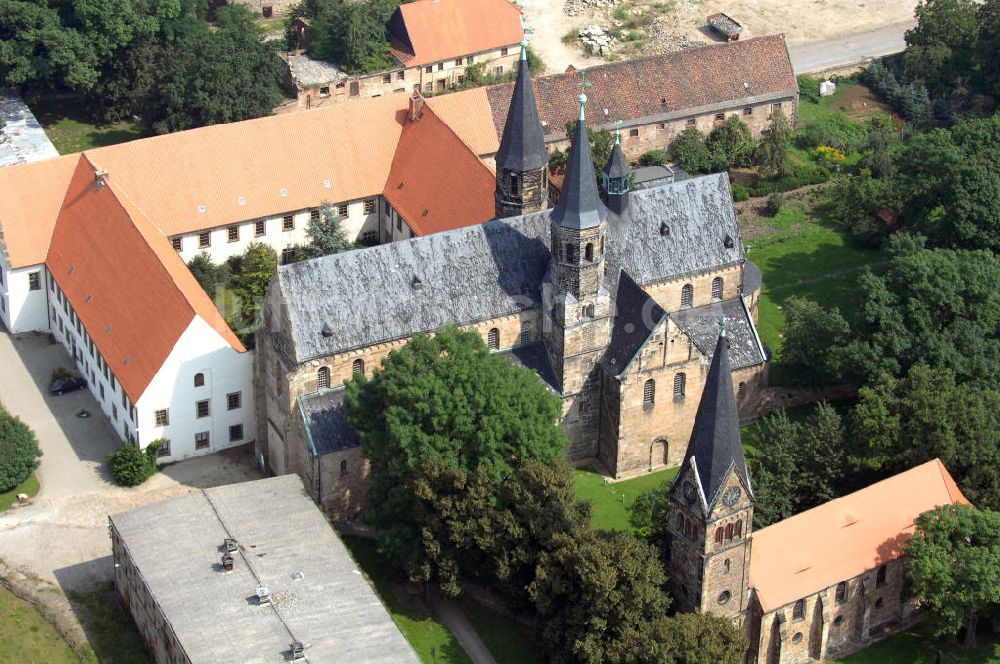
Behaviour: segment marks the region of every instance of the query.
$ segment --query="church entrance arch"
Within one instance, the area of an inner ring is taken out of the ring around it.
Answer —
[[[666,438],[658,438],[651,443],[650,450],[650,456],[649,467],[652,468],[664,466],[668,463],[668,451],[669,447]]]

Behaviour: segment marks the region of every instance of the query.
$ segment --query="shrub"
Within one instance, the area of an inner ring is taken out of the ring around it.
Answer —
[[[673,152],[676,162],[681,168],[690,173],[702,173],[710,171],[712,164],[711,154],[706,146],[704,135],[697,129],[693,127],[688,127],[681,132],[675,142]]]
[[[767,211],[772,217],[778,214],[784,206],[784,199],[782,193],[776,192],[769,195],[767,201]]]
[[[665,165],[671,160],[669,155],[665,150],[655,149],[644,153],[639,157],[638,162],[640,166],[646,166]]]
[[[156,458],[162,445],[162,440],[157,440],[150,443],[144,451],[134,444],[126,442],[108,457],[109,468],[116,482],[123,486],[136,486],[142,483],[157,472]]]
[[[759,180],[748,188],[752,197],[758,197],[767,196],[775,192],[785,192],[794,190],[808,185],[817,184],[829,181],[831,177],[830,171],[824,167],[811,164],[799,164],[793,162],[790,172],[784,176],[776,178]]]
[[[14,488],[26,480],[39,464],[39,458],[42,453],[39,447],[34,433],[24,422],[17,417],[0,410],[0,492],[4,492]]]
[[[734,201],[745,201],[749,199],[750,195],[749,189],[744,185],[736,183],[732,185],[731,189]]]
[[[807,75],[799,75],[797,78],[800,96],[801,98],[813,103],[818,103],[820,100],[820,79]]]

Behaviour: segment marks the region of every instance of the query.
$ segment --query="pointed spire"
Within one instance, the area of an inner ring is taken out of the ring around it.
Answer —
[[[604,205],[600,199],[592,160],[588,134],[585,121],[585,105],[588,98],[582,92],[578,98],[580,105],[580,113],[574,132],[571,149],[566,169],[563,187],[559,197],[559,201],[552,213],[552,219],[562,226],[577,229],[592,228],[600,225],[606,218],[607,213]]]
[[[605,183],[609,180],[631,178],[631,171],[628,162],[623,153],[620,143],[620,128],[616,126],[614,146],[607,162],[604,167],[603,172],[606,178]],[[616,125],[620,124],[619,120]]]
[[[723,317],[720,321],[719,335],[697,413],[691,439],[686,453],[684,467],[693,459],[709,511],[719,498],[718,494],[731,470],[735,469],[746,487],[751,488],[741,444],[738,410],[734,393],[728,353],[729,346]]]
[[[544,132],[539,118],[531,81],[527,58],[527,40],[522,40],[521,45],[521,57],[518,64],[518,72],[501,140],[495,159],[498,171],[503,170],[519,172],[542,168],[547,164],[548,158],[544,143]]]

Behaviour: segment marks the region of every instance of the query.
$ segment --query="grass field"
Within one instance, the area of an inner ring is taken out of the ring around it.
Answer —
[[[590,467],[575,469],[575,485],[577,496],[581,499],[593,501],[592,522],[595,528],[607,530],[631,530],[628,509],[638,495],[663,483],[670,480],[676,475],[677,469],[668,469],[629,480],[613,483],[605,483],[604,477]]]
[[[467,618],[493,656],[498,664],[541,664],[543,660],[537,646],[530,628],[480,605],[473,601],[467,599],[462,601],[462,608]]]
[[[978,633],[980,645],[976,650],[968,651],[954,645],[944,644],[925,634],[918,628],[887,639],[845,659],[838,660],[839,664],[936,664],[939,650],[942,664],[1000,664],[1000,641]]]
[[[64,99],[43,99],[31,105],[32,111],[43,127],[49,139],[61,155],[124,142],[140,138],[144,135],[140,127],[132,123],[123,123],[102,127],[97,126],[82,112],[79,101]]]
[[[92,661],[109,662],[115,664],[154,664],[154,659],[146,647],[129,613],[122,604],[112,584],[108,583],[101,589],[86,593],[69,593],[68,597],[78,608],[82,607],[79,613],[87,635],[91,642],[88,654],[92,657]]]
[[[17,495],[22,492],[29,496],[34,496],[38,493],[40,486],[38,479],[33,473],[22,483],[11,490],[0,494],[0,511],[3,511],[11,507],[17,500]]]
[[[471,661],[452,634],[420,605],[400,599],[395,594],[388,566],[378,555],[375,541],[343,535],[343,540],[361,569],[367,577],[401,631],[425,664],[471,664]]]
[[[54,629],[37,611],[33,605],[20,599],[0,586],[0,661],[21,664],[71,664],[80,662],[81,658],[76,654]]]

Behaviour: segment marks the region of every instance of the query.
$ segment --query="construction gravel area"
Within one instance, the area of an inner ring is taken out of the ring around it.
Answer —
[[[654,13],[656,17],[650,29],[653,39],[644,52],[653,53],[676,49],[678,43],[715,43],[722,38],[707,27],[706,16],[719,12],[727,14],[744,26],[741,39],[783,32],[789,44],[820,42],[842,36],[866,33],[888,25],[902,24],[913,19],[917,0],[669,0],[631,2],[600,0],[570,0],[584,3],[584,11],[571,17],[565,13],[565,3],[561,0],[518,0],[526,15],[526,25],[534,31],[531,40],[533,48],[546,63],[548,73],[560,73],[570,65],[580,68],[604,62],[602,57],[588,58],[576,44],[565,45],[561,39],[568,31],[595,24],[604,27],[615,27],[611,14],[615,7],[625,5]]]

